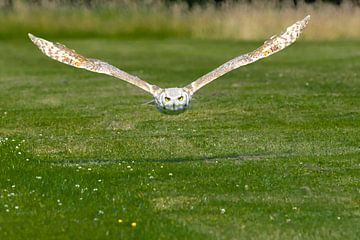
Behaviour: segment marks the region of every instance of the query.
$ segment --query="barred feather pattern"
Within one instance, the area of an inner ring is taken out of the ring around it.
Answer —
[[[269,40],[265,41],[263,45],[252,52],[241,55],[227,62],[205,75],[201,77],[185,87],[183,88],[192,95],[198,90],[214,80],[227,73],[228,72],[245,65],[247,65],[263,58],[269,57],[271,55],[287,47],[296,41],[300,35],[302,31],[306,26],[310,19],[309,15],[303,19],[299,21],[288,27],[285,31],[271,37]]]
[[[70,49],[63,45],[59,43],[53,43],[44,39],[35,36],[29,33],[29,36],[32,41],[44,54],[53,59],[60,62],[71,66],[88,70],[94,72],[106,74],[123,80],[128,82],[154,95],[156,93],[161,89],[154,85],[152,85],[142,80],[136,76],[127,73],[103,61],[96,59],[87,58],[75,52],[75,50]]]

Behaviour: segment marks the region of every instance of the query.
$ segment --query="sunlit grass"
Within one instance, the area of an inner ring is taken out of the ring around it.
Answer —
[[[188,113],[177,116],[167,116],[157,112],[154,106],[142,105],[152,97],[134,87],[113,78],[69,67],[46,58],[29,42],[31,41],[0,41],[0,50],[5,57],[0,59],[0,239],[188,239],[357,239],[360,233],[357,227],[360,223],[359,212],[360,116],[359,103],[360,83],[359,46],[358,42],[308,43],[301,42],[270,58],[227,74],[198,92]],[[187,40],[65,40],[61,42],[88,56],[103,59],[160,86],[183,86],[232,57],[257,47],[260,43],[250,42]]]

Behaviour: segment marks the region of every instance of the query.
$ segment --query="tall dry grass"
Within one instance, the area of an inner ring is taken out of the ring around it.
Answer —
[[[220,7],[216,7],[210,4],[205,6],[196,6],[190,9],[184,4],[176,3],[169,5],[163,4],[161,0],[145,1],[109,1],[105,4],[98,3],[94,8],[61,6],[51,1],[42,0],[42,7],[32,7],[21,1],[15,1],[14,11],[0,12],[0,37],[5,38],[22,36],[28,32],[34,32],[42,35],[51,36],[78,37],[88,37],[92,36],[105,37],[185,37],[211,39],[262,40],[278,32],[295,21],[309,14],[313,17],[304,35],[304,39],[313,40],[360,39],[360,8],[353,6],[350,2],[337,6],[323,3],[311,4],[299,4],[296,8],[292,5],[279,5],[274,1],[256,1],[251,4],[244,2],[229,3]]]

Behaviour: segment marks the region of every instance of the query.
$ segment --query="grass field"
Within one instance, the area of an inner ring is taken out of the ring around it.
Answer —
[[[117,79],[72,68],[46,58],[27,40],[0,41],[0,239],[358,239],[360,219],[360,42],[301,42],[270,58],[227,74],[197,93],[188,112],[177,116],[162,115],[152,106],[142,104],[152,99],[148,94]],[[162,87],[183,86],[232,57],[257,47],[260,43],[252,42],[189,40],[154,40],[54,39],[62,42],[86,55],[105,60]]]

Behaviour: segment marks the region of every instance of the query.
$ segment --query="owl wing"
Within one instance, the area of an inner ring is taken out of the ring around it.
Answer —
[[[233,70],[242,66],[247,65],[256,61],[260,59],[265,58],[285,48],[295,42],[300,35],[300,34],[307,24],[310,19],[310,14],[303,19],[297,22],[290,26],[283,32],[277,35],[272,36],[269,40],[265,41],[263,45],[257,49],[249,53],[244,54],[233,59],[225,63],[212,71],[201,77],[185,87],[184,86],[184,90],[192,94],[209,83],[223,75]]]
[[[29,33],[29,37],[34,44],[46,55],[51,58],[60,62],[79,68],[85,69],[94,72],[101,73],[115,77],[125,81],[134,85],[154,95],[155,92],[160,89],[158,86],[150,84],[142,80],[136,76],[131,75],[103,61],[95,59],[87,58],[81,55],[61,44],[57,43],[53,43],[44,39],[35,36]]]

